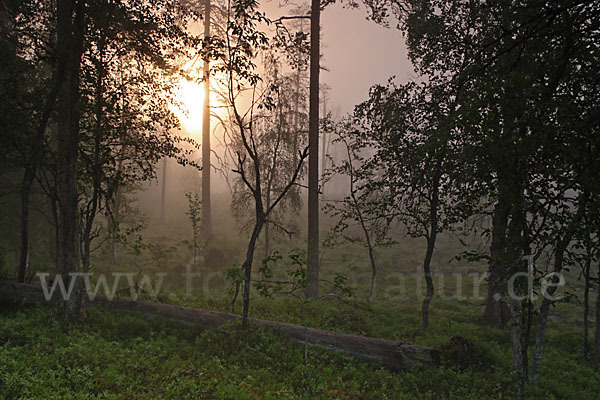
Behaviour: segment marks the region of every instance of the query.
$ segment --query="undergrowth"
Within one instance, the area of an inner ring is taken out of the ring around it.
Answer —
[[[510,367],[510,345],[507,331],[483,325],[478,318],[479,308],[463,306],[460,311],[439,308],[433,310],[430,330],[422,331],[416,305],[366,304],[341,303],[333,300],[309,304],[308,325],[336,331],[398,340],[446,350],[440,367],[392,372],[376,364],[354,360],[351,356],[313,347],[309,348],[308,358],[304,359],[304,349],[272,329],[253,327],[244,332],[235,323],[217,331],[179,328],[159,319],[148,322],[140,316],[116,314],[89,308],[80,319],[68,326],[60,325],[51,308],[6,309],[0,312],[0,399],[335,399],[513,399],[515,391],[515,380]],[[550,327],[539,387],[528,389],[527,397],[534,399],[597,399],[600,380],[598,369],[580,357],[579,331],[571,325]],[[253,317],[300,323],[299,306],[289,299],[257,299],[252,306]],[[228,301],[189,299],[180,304],[226,311]],[[466,347],[472,355],[465,358],[460,347]]]

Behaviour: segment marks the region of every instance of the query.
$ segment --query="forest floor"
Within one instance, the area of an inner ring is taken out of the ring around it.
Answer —
[[[515,399],[516,378],[511,366],[510,329],[491,327],[482,320],[485,292],[485,262],[467,262],[456,257],[466,248],[443,234],[436,248],[433,265],[436,294],[431,305],[429,329],[421,328],[420,300],[424,290],[421,262],[425,241],[409,239],[397,231],[398,245],[377,250],[378,274],[372,303],[364,302],[369,283],[370,270],[365,249],[359,243],[343,243],[322,249],[322,278],[331,281],[337,273],[347,277],[346,285],[354,290],[354,296],[343,300],[327,297],[306,305],[306,323],[310,327],[387,339],[445,350],[441,367],[392,372],[379,365],[355,360],[350,356],[315,347],[305,348],[270,329],[253,327],[243,332],[238,325],[227,326],[226,331],[183,329],[160,320],[148,321],[136,315],[118,315],[92,308],[68,327],[63,326],[49,307],[11,308],[0,306],[0,399],[340,399]],[[141,254],[120,250],[118,264],[110,265],[106,250],[93,257],[93,274],[123,272],[148,274],[155,285],[159,274],[166,274],[157,301],[208,310],[231,312],[231,282],[226,279],[226,270],[240,261],[246,241],[232,227],[223,230],[215,241],[202,249],[203,256],[197,264],[190,256],[189,233],[181,230],[185,220],[148,232],[143,239],[146,245]],[[572,271],[562,294],[573,294],[551,310],[539,386],[527,388],[527,399],[558,399],[599,400],[600,368],[583,357],[581,286],[577,271]],[[300,300],[287,296],[262,297],[253,291],[250,317],[303,325]],[[272,243],[279,250],[285,259],[272,267],[276,277],[284,277],[289,250],[305,247],[305,238],[299,237],[293,243],[282,237]],[[451,341],[458,336],[474,344],[467,356]],[[182,275],[191,269],[198,275],[190,296]],[[54,270],[47,258],[41,258],[32,272]],[[480,237],[474,237],[471,249],[480,246]],[[235,312],[240,313],[242,303],[238,300]],[[258,259],[253,272],[261,268]],[[258,248],[257,260],[264,251]]]
[[[88,309],[79,320],[66,327],[57,321],[53,310],[47,307],[0,308],[0,399],[349,399],[515,399],[515,377],[511,370],[509,331],[488,326],[481,321],[481,306],[463,301],[440,301],[433,304],[430,329],[422,330],[417,304],[379,301],[372,304],[356,301],[344,302],[331,299],[307,304],[307,322],[310,326],[341,332],[391,339],[436,348],[448,348],[454,335],[473,341],[475,349],[467,359],[459,350],[446,352],[440,367],[391,372],[376,364],[358,361],[349,356],[314,347],[308,348],[307,357],[302,346],[288,340],[275,331],[255,327],[243,332],[238,325],[229,325],[225,331],[182,329],[160,320],[148,321],[136,315],[119,315],[97,309]],[[572,305],[563,303],[554,313],[561,316],[561,323],[552,323],[549,328],[539,387],[527,389],[527,399],[599,399],[600,370],[582,357],[581,328]],[[252,304],[252,316],[301,324],[299,301],[285,298],[255,298]],[[188,297],[177,304],[221,311],[229,311],[229,298]]]

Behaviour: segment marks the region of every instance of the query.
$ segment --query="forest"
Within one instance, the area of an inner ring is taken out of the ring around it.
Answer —
[[[576,0],[263,0],[0,0],[0,399],[600,399],[600,2]]]

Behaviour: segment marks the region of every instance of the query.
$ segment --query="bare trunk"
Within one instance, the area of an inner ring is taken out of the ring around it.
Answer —
[[[164,224],[166,220],[166,212],[165,208],[166,200],[166,196],[167,174],[167,159],[166,155],[163,159],[162,174],[161,196],[160,211],[160,224]]]
[[[264,228],[264,237],[265,241],[264,242],[264,257],[265,259],[269,257],[270,253],[270,228],[268,223],[267,223]]]
[[[42,151],[43,139],[50,117],[58,96],[61,83],[64,77],[65,66],[59,63],[53,78],[53,85],[46,101],[40,122],[33,140],[29,162],[25,170],[22,182],[21,193],[21,244],[18,277],[18,282],[24,282],[26,278],[26,272],[28,267],[29,253],[29,221],[30,199],[31,190],[36,174]]]
[[[118,186],[115,190],[113,204],[113,209],[111,219],[112,219],[111,224],[110,252],[110,263],[114,266],[117,262],[118,248],[118,244],[117,235],[119,234],[120,226],[120,218],[121,196],[121,191]]]
[[[311,19],[310,77],[309,120],[309,155],[308,178],[308,243],[307,266],[307,285],[305,293],[308,298],[319,298],[319,292],[319,170],[319,84],[320,62],[320,0],[312,0]]]
[[[424,276],[426,283],[426,294],[422,304],[422,324],[424,329],[427,329],[429,324],[429,307],[434,295],[434,288],[431,269],[431,262],[435,247],[438,229],[439,188],[441,177],[440,167],[438,164],[438,171],[432,178],[430,190],[431,190],[431,196],[429,204],[429,217],[430,231],[427,240],[427,249],[423,264]]]
[[[526,377],[525,379],[526,370],[526,365],[524,365],[522,342],[523,331],[522,330],[523,327],[521,321],[521,301],[513,298],[509,299],[510,309],[511,340],[512,346],[512,357],[513,369],[517,371],[518,387],[518,398],[523,400]]]
[[[294,139],[293,144],[294,164],[297,165],[299,160],[299,116],[300,94],[301,72],[301,62],[300,60],[301,54],[300,50],[297,51],[298,63],[295,78],[295,92],[294,115]],[[303,31],[303,20],[300,20],[300,30]]]
[[[324,177],[326,169],[326,157],[327,155],[326,150],[327,146],[326,144],[328,135],[326,129],[321,132],[322,136],[321,149],[321,176]],[[322,118],[327,118],[327,99],[326,92],[324,92],[323,99],[323,105]],[[322,183],[321,192],[324,196],[325,190],[325,181],[323,178]]]
[[[88,272],[90,267],[92,232],[94,222],[98,209],[100,198],[102,167],[100,157],[102,134],[103,96],[103,86],[104,68],[103,63],[104,43],[104,39],[100,38],[98,45],[99,58],[97,61],[96,97],[95,95],[96,107],[95,114],[96,122],[94,138],[94,153],[92,158],[93,162],[92,169],[92,196],[87,205],[81,218],[84,222],[83,226],[81,255],[83,272]]]
[[[34,166],[28,165],[25,170],[22,182],[21,191],[21,244],[19,265],[18,274],[18,282],[23,283],[25,282],[29,256],[29,221],[30,195],[32,186],[35,176]]]
[[[508,320],[510,312],[504,298],[506,291],[506,268],[505,253],[506,233],[510,212],[510,204],[507,197],[507,190],[506,185],[503,181],[504,174],[499,174],[499,192],[498,201],[495,205],[492,220],[492,237],[490,249],[490,254],[488,282],[488,288],[486,308],[484,312],[484,319],[490,323],[499,326],[504,326]]]
[[[254,229],[248,245],[246,258],[242,266],[242,270],[244,274],[244,281],[242,285],[243,308],[242,315],[242,326],[246,327],[248,323],[250,301],[251,275],[252,265],[257,241],[264,222],[262,216],[257,216]]]
[[[371,266],[371,271],[370,288],[368,293],[366,297],[367,302],[371,302],[370,301],[374,292],[375,284],[376,280],[377,268],[375,260],[375,256],[373,247],[369,245],[369,258]]]
[[[545,342],[545,330],[552,301],[551,299],[556,289],[560,279],[558,275],[563,270],[564,255],[569,245],[580,222],[586,207],[586,200],[588,195],[585,191],[582,195],[583,201],[578,205],[578,209],[576,214],[568,225],[563,236],[557,242],[555,251],[553,273],[551,284],[546,290],[542,304],[540,308],[536,330],[535,346],[533,354],[533,359],[530,376],[530,382],[535,385],[537,384],[540,372],[543,349]]]
[[[298,157],[299,145],[299,109],[300,97],[299,99],[300,93],[300,68],[299,66],[296,75],[296,80],[295,84],[296,88],[295,93],[294,118],[294,132],[293,151],[295,164],[297,164],[299,156]]]
[[[424,270],[424,276],[426,284],[426,294],[424,299],[423,299],[421,312],[422,314],[422,325],[424,329],[427,329],[429,325],[429,307],[434,295],[434,288],[431,269],[431,264],[432,256],[434,251],[436,238],[436,233],[432,230],[430,236],[427,240],[427,248],[426,253],[423,264]]]
[[[595,347],[594,351],[595,361],[600,364],[600,283],[597,288],[596,309],[595,322],[596,320],[595,326],[596,330],[595,335]],[[598,271],[597,276],[600,277],[600,262],[598,265]]]
[[[264,258],[266,259],[270,254],[270,228],[269,223],[266,223],[264,227]],[[271,191],[271,187],[272,175],[269,178],[269,182],[266,193],[266,204],[269,205],[271,204],[271,197],[270,195]],[[273,174],[273,171],[270,173]]]
[[[203,68],[203,87],[204,91],[203,104],[202,146],[202,227],[204,238],[208,239],[212,233],[211,208],[211,150],[210,137],[211,133],[210,114],[210,64],[208,59],[205,58]],[[210,37],[211,7],[210,0],[205,0],[204,27],[204,38]]]
[[[587,256],[584,269],[584,277],[585,281],[584,292],[584,326],[583,349],[583,353],[585,358],[587,358],[589,354],[589,314],[590,310],[589,297],[590,287],[591,259],[590,248],[588,247]]]
[[[77,169],[79,134],[79,76],[83,42],[83,18],[84,7],[82,1],[68,0],[57,0],[57,51],[59,65],[63,65],[65,72],[60,93],[60,97],[62,101],[62,111],[59,117],[58,150],[62,161],[59,167],[58,191],[59,207],[59,257],[58,274],[62,276],[63,281],[69,284],[71,278],[69,274],[77,271],[79,267],[77,200]],[[61,302],[58,308],[65,319],[71,319],[78,311],[79,301],[76,289],[70,297]]]
[[[545,329],[546,327],[551,303],[545,298],[542,305],[540,308],[536,330],[535,346],[533,353],[533,360],[531,368],[530,378],[531,384],[537,384],[540,372],[543,348],[545,341]]]

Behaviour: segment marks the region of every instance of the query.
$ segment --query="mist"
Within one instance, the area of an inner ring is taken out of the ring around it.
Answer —
[[[30,0],[0,3],[0,398],[112,398],[319,399],[596,398],[600,357],[600,162],[599,5],[593,2],[401,1],[325,2],[180,0],[133,1]]]

